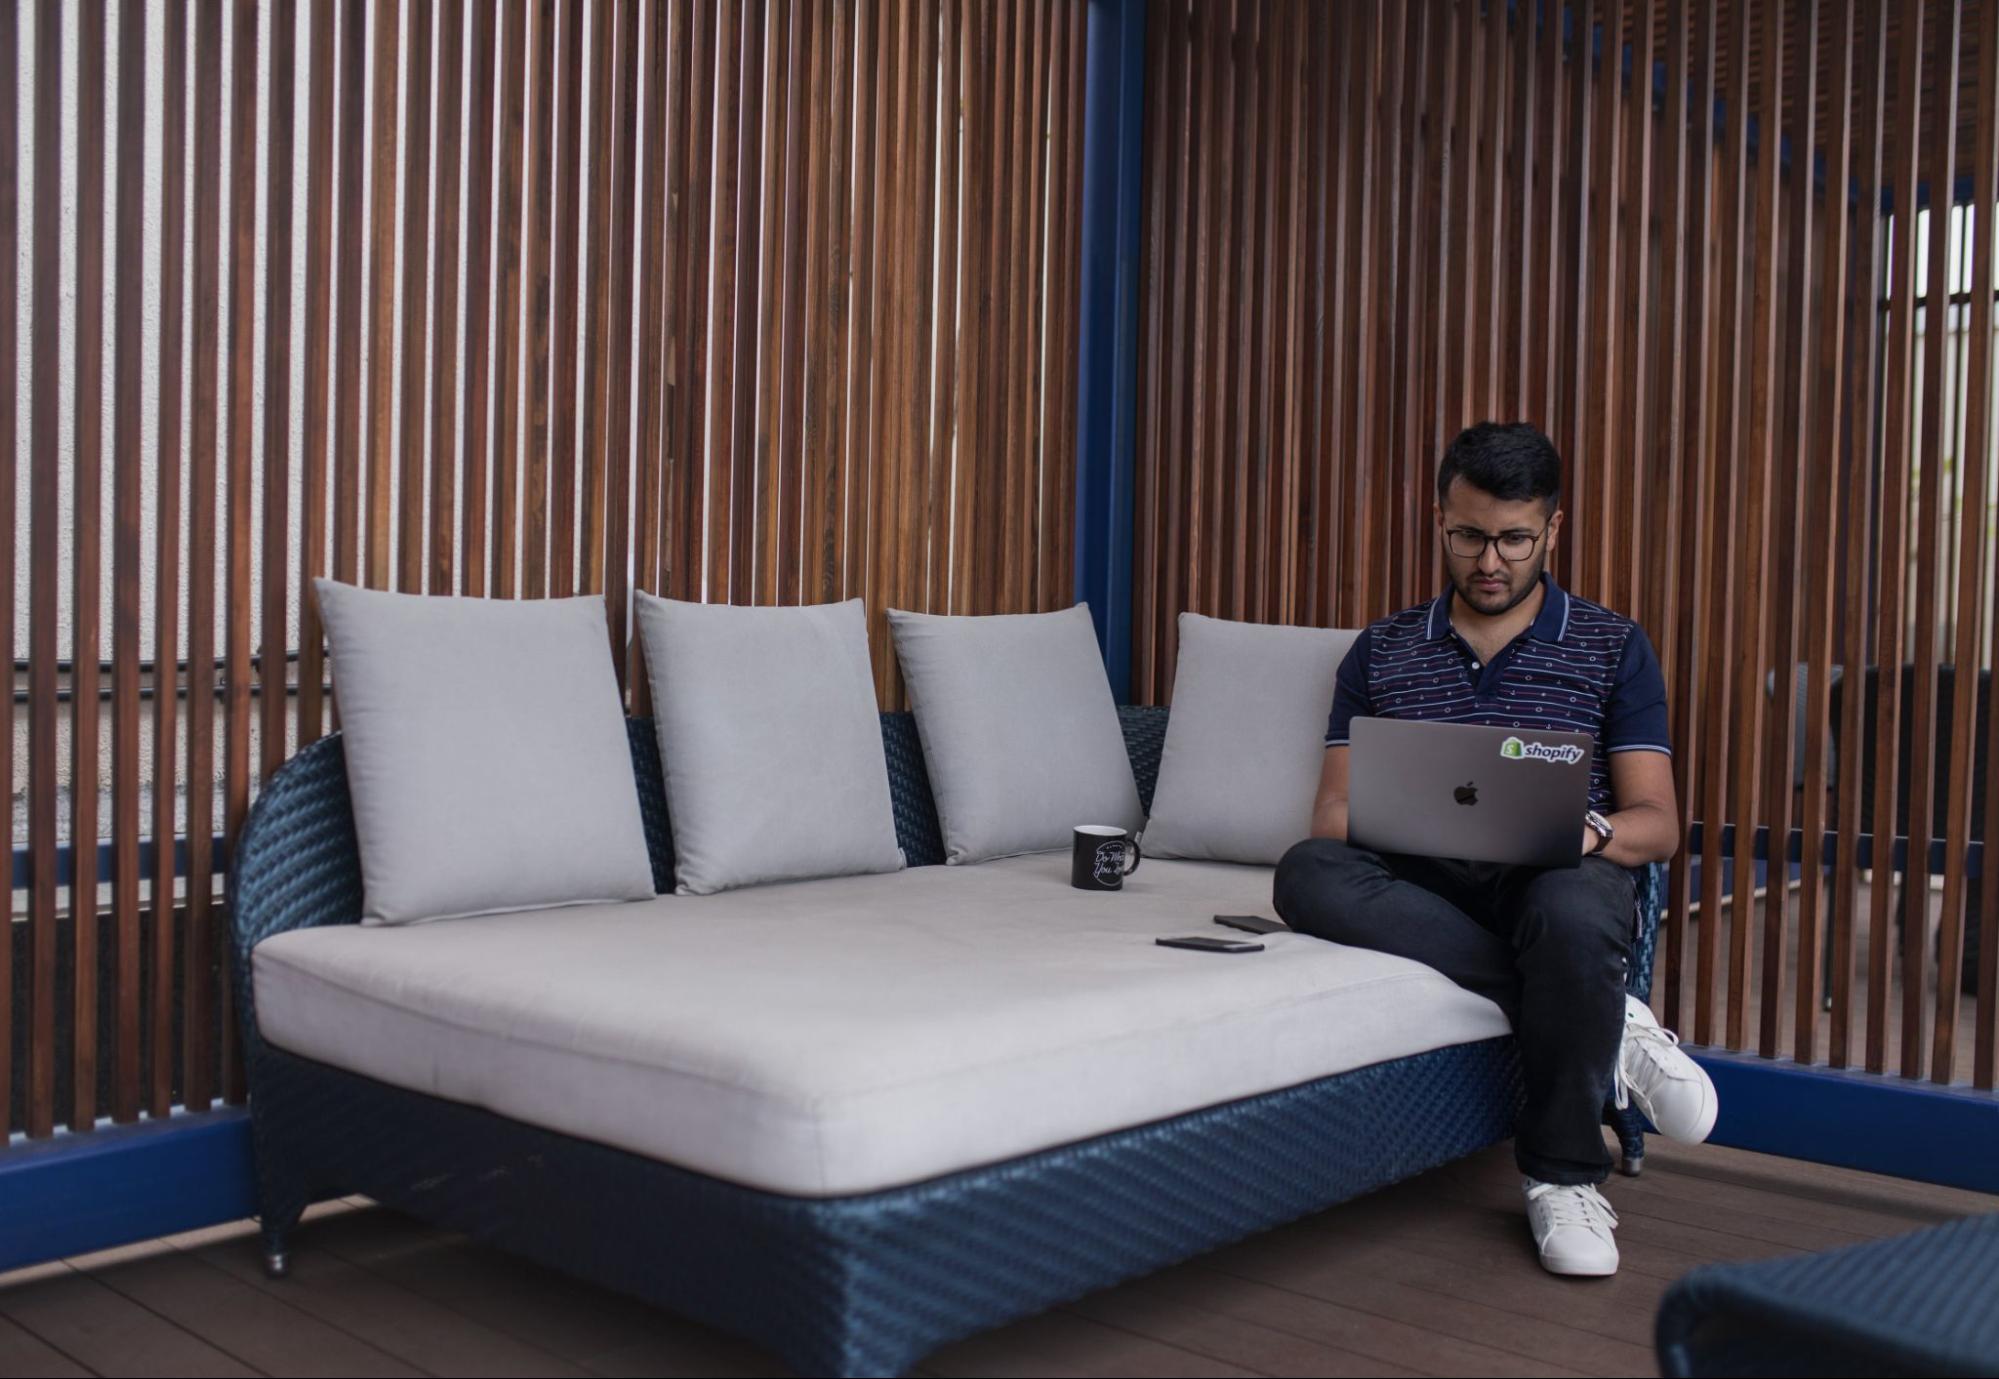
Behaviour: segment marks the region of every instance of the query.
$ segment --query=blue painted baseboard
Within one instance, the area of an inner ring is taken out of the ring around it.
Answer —
[[[31,1141],[18,1139],[0,1152],[0,1271],[252,1216],[256,1208],[248,1111],[232,1108]]]
[[[1720,1098],[1720,1114],[1711,1143],[1991,1193],[1999,1193],[1999,1094],[1850,1070],[1798,1065],[1792,1062],[1686,1046],[1714,1080]]]

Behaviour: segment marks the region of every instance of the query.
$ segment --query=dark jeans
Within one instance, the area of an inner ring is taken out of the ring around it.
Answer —
[[[1499,1005],[1513,1023],[1523,1068],[1527,1099],[1516,1130],[1516,1158],[1522,1172],[1541,1181],[1564,1184],[1601,1183],[1612,1165],[1600,1127],[1623,1031],[1627,971],[1635,922],[1635,883],[1629,871],[1603,858],[1585,858],[1577,869],[1544,870],[1376,853],[1335,840],[1310,839],[1293,846],[1279,863],[1274,882],[1274,908],[1293,929],[1332,941],[1413,958]]]

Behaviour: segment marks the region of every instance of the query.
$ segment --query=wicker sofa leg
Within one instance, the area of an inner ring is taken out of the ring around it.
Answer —
[[[289,1168],[281,1153],[272,1152],[268,1136],[258,1134],[256,1138],[259,1214],[263,1269],[266,1276],[274,1280],[286,1277],[289,1272],[289,1236],[313,1198],[311,1190],[302,1176]]]
[[[1647,1123],[1641,1112],[1635,1106],[1622,1109],[1611,1109],[1608,1119],[1618,1137],[1621,1149],[1619,1168],[1621,1174],[1628,1177],[1638,1177],[1642,1171],[1645,1152],[1645,1138]]]

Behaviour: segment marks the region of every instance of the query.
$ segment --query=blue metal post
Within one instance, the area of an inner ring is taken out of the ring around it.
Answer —
[[[1130,696],[1133,506],[1145,16],[1144,0],[1089,0],[1081,241],[1082,245],[1075,561],[1076,596],[1090,605],[1114,694],[1121,703]]]

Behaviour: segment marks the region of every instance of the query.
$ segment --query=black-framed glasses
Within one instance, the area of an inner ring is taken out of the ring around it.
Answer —
[[[1447,547],[1455,558],[1475,561],[1481,559],[1488,544],[1495,546],[1503,560],[1514,563],[1528,559],[1552,524],[1552,518],[1540,531],[1533,533],[1511,531],[1495,536],[1474,528],[1454,527],[1445,530]]]

